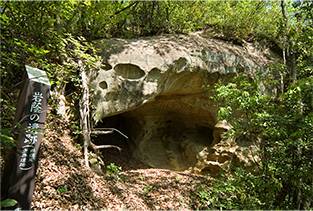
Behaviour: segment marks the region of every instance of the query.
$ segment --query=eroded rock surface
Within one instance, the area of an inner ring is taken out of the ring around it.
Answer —
[[[199,161],[199,153],[217,143],[215,128],[217,107],[210,98],[214,84],[219,80],[224,81],[243,71],[253,76],[258,71],[267,71],[268,60],[266,55],[258,51],[249,44],[238,46],[218,40],[206,38],[200,32],[188,35],[172,35],[132,40],[115,39],[98,41],[96,44],[103,59],[101,70],[92,72],[90,78],[90,82],[93,92],[93,102],[94,111],[93,116],[95,121],[102,121],[110,125],[107,118],[115,115],[120,116],[120,127],[130,138],[132,148],[135,156],[147,164],[153,167],[183,170],[195,166]]]
[[[198,173],[207,173],[214,176],[218,175],[222,171],[226,172],[230,169],[231,165],[234,166],[241,166],[247,168],[252,167],[260,161],[260,157],[258,155],[258,151],[259,149],[257,144],[251,144],[243,146],[239,144],[235,141],[230,139],[223,139],[218,143],[210,147],[206,147],[202,149],[202,151],[197,154],[197,162],[192,169],[193,172]]]

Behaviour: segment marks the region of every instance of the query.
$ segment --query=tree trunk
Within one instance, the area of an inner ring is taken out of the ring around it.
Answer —
[[[90,126],[89,119],[90,121],[89,102],[89,92],[88,83],[87,74],[83,68],[82,67],[80,72],[82,83],[83,89],[82,98],[80,102],[80,122],[83,135],[84,143],[84,147],[83,145],[84,151],[84,158],[86,167],[89,167],[88,150],[88,148],[91,142],[90,135]]]
[[[288,19],[287,15],[286,6],[285,0],[281,0],[281,9],[283,20],[283,60],[284,64],[286,67],[286,73],[285,84],[285,88],[287,88],[289,84],[294,83],[295,83],[297,78],[296,63],[296,59],[295,55],[293,51],[293,45],[290,39],[290,35],[289,34],[290,28]]]

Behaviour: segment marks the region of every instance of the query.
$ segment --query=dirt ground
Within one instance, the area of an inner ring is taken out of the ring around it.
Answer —
[[[91,169],[85,167],[81,147],[73,140],[69,134],[69,130],[65,123],[61,120],[54,119],[50,116],[48,119],[45,132],[45,137],[42,142],[41,146],[39,166],[37,173],[35,190],[33,198],[32,209],[89,209],[138,209],[142,210],[169,209],[195,209],[198,207],[197,196],[197,189],[200,184],[209,184],[210,179],[202,176],[192,174],[188,172],[178,172],[162,169],[156,169],[150,168],[137,161],[130,158],[129,152],[107,151],[108,156],[105,156],[104,161],[105,165],[113,162],[117,165],[122,167],[122,172],[111,175],[103,174],[98,174]]]

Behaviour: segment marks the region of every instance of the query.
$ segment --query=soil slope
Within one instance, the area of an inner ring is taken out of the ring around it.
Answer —
[[[161,169],[152,169],[126,157],[123,159],[123,153],[111,154],[103,161],[107,164],[113,162],[122,167],[122,172],[110,176],[106,174],[100,175],[89,169],[84,166],[82,150],[80,146],[71,138],[67,124],[62,120],[55,117],[49,114],[45,132],[45,137],[41,145],[40,162],[37,173],[36,184],[32,207],[34,209],[44,209],[48,208],[57,209],[61,208],[66,209],[138,209],[142,210],[161,209],[194,209],[198,207],[197,188],[202,184],[208,184],[211,179],[196,175],[186,172],[178,172]]]

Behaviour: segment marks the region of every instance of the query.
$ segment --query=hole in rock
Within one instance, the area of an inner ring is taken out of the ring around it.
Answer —
[[[174,61],[175,66],[177,70],[180,70],[184,68],[187,64],[187,59],[183,57],[178,58],[180,59]]]
[[[161,74],[161,70],[157,68],[154,68],[150,70],[146,78],[146,80],[150,82],[157,81],[159,78]]]
[[[99,83],[99,87],[103,89],[107,89],[108,87],[107,83],[105,82],[107,81],[102,81]]]
[[[119,165],[124,169],[131,169],[149,167],[176,170],[185,170],[195,166],[200,152],[211,145],[213,140],[213,135],[212,124],[213,120],[210,114],[194,111],[183,106],[179,107],[182,109],[175,109],[175,106],[168,102],[162,102],[160,103],[148,103],[134,110],[130,111],[103,119],[102,123],[98,123],[95,127],[100,127],[115,128],[119,130],[129,137],[129,140],[115,132],[111,134],[103,135],[94,138],[93,142],[98,145],[107,144],[119,146],[123,150],[120,152],[114,148],[102,150],[104,159],[107,164],[113,162]]]
[[[125,63],[127,64],[117,64],[114,68],[116,74],[126,79],[138,79],[142,78],[145,74],[145,72],[138,66],[133,64],[129,64]]]

